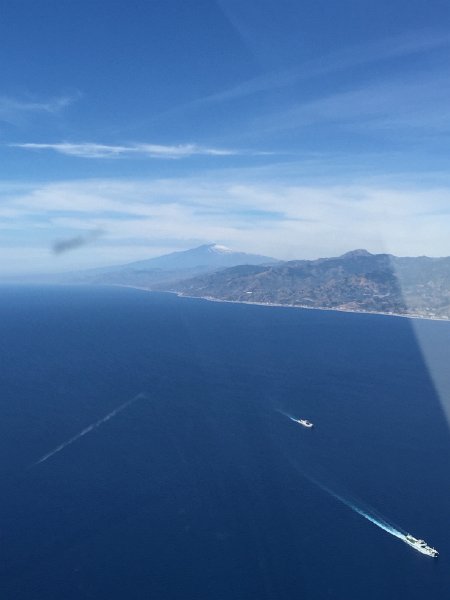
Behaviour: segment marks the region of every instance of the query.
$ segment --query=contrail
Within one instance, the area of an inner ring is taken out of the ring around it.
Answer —
[[[46,461],[47,460],[88,433],[94,430],[124,410],[129,406],[139,399],[146,396],[141,393],[122,404],[106,415],[97,421],[83,429],[83,430],[65,442],[61,444],[43,456],[31,466],[35,466]]]
[[[404,541],[407,533],[401,531],[383,519],[371,514],[335,492],[311,477],[304,475],[316,485],[323,490],[358,514],[362,516],[378,527],[390,534]]]

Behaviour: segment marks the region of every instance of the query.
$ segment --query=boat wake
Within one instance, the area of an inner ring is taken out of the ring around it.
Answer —
[[[102,418],[90,425],[68,440],[47,453],[30,466],[33,467],[44,462],[85,435],[94,430],[127,408],[132,404],[139,399],[146,398],[145,394],[141,393],[122,404]]]
[[[337,493],[303,471],[301,474],[322,490],[349,508],[354,512],[367,520],[387,533],[399,539],[423,554],[436,558],[440,554],[437,550],[429,545],[422,539],[416,538],[399,527],[389,522],[383,517],[378,514],[372,509],[364,508],[359,504]],[[298,419],[280,409],[275,409],[281,414],[293,421],[301,424],[307,427],[312,427],[312,424],[305,420]]]
[[[296,418],[290,414],[280,409],[275,409],[276,411],[289,419],[297,423],[299,422],[299,419]]]
[[[304,427],[309,429],[313,427],[315,425],[306,419],[302,419],[296,418],[289,414],[279,409],[276,409],[279,413],[285,416],[294,422]]]
[[[415,538],[415,537],[385,520],[385,519],[366,510],[328,488],[316,480],[307,476],[313,483],[358,514],[391,535],[401,540],[406,543],[417,551],[425,555],[435,558],[440,554],[435,548],[430,546],[422,539]]]
[[[394,526],[384,519],[369,512],[358,506],[349,500],[338,494],[313,478],[308,477],[314,484],[349,508],[386,532],[404,541],[406,540],[407,533]]]

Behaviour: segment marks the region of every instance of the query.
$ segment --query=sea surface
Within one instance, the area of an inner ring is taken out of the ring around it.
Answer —
[[[122,288],[119,287],[0,287],[0,589],[4,600],[372,600],[442,600],[450,591],[450,433],[444,405],[450,405],[450,387],[443,373],[438,395],[410,319],[383,316],[220,303]],[[450,323],[422,321],[413,324],[431,342],[442,369],[449,363]],[[437,560],[422,555],[357,512],[356,507],[388,523],[395,530],[422,537],[441,552]],[[316,426],[309,431],[285,416],[310,419]]]

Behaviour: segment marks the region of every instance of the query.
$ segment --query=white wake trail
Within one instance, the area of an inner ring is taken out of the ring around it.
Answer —
[[[297,423],[299,422],[299,420],[288,413],[280,409],[274,409],[278,412],[284,416]]]
[[[323,490],[355,512],[388,533],[404,541],[407,534],[405,534],[383,519],[371,514],[335,492],[316,480],[309,477],[310,480]]]
[[[350,503],[344,502],[346,500],[338,498],[353,510],[365,518],[385,531],[398,538],[403,540],[405,539],[405,535],[383,520],[379,519],[354,505]]]
[[[43,456],[32,465],[32,467],[44,462],[88,433],[94,430],[124,410],[140,398],[144,398],[146,396],[141,393],[129,400],[119,406],[102,418],[85,428],[77,434],[65,442],[61,444]]]

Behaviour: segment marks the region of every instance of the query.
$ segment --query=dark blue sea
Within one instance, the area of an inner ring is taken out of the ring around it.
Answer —
[[[119,287],[0,287],[0,586],[4,600],[354,600],[445,599],[450,591],[450,437],[445,405],[450,406],[450,323],[370,315],[218,303]],[[427,558],[364,518],[330,492],[425,540],[441,551],[438,559]],[[316,426],[308,431],[281,413],[311,420]],[[432,355],[424,351],[418,339],[426,339]]]

